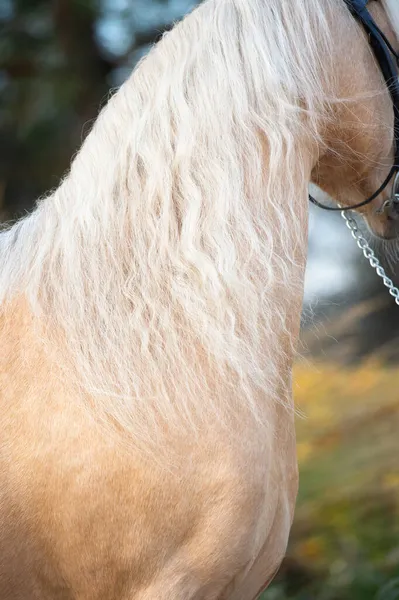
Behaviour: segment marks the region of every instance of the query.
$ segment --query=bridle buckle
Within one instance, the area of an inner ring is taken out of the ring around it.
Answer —
[[[376,214],[381,215],[387,210],[394,208],[399,211],[399,169],[395,176],[392,187],[392,194],[390,198],[384,202],[380,209],[376,210]]]
[[[393,203],[399,203],[399,169],[398,172],[397,172],[393,182],[392,199]]]

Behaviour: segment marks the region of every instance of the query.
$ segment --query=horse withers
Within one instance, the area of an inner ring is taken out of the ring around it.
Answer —
[[[217,600],[252,600],[273,577],[284,555],[293,515],[298,483],[291,378],[300,321],[307,242],[308,184],[311,179],[344,206],[352,206],[375,191],[391,169],[394,153],[392,100],[364,31],[343,0],[207,0],[161,40],[107,104],[57,190],[39,202],[36,211],[0,234],[0,431],[0,598],[18,600]],[[399,6],[395,0],[369,2],[369,11],[394,48],[398,48]],[[386,238],[397,234],[396,221],[382,209],[388,190],[360,209],[375,233]]]

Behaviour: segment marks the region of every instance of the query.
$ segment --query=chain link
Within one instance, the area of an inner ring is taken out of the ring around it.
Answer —
[[[365,237],[360,233],[356,220],[344,211],[342,211],[341,215],[350,231],[352,236],[355,240],[359,248],[362,250],[363,254],[370,264],[375,270],[378,276],[383,279],[383,284],[388,288],[390,295],[394,298],[397,305],[399,305],[399,289],[394,284],[392,280],[387,276],[385,271]]]

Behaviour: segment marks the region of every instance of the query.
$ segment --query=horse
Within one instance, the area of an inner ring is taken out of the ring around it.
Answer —
[[[39,201],[34,211],[0,233],[0,409],[0,598],[18,600],[253,600],[269,584],[283,559],[294,514],[298,483],[291,373],[299,331],[307,246],[308,185],[311,180],[344,207],[353,207],[379,187],[394,161],[393,103],[365,32],[344,0],[206,0],[159,41],[107,103],[58,187]],[[397,209],[381,210],[389,195],[385,190],[358,211],[378,237],[396,237],[398,230]],[[399,6],[396,0],[371,0],[367,8],[394,49],[399,45]]]

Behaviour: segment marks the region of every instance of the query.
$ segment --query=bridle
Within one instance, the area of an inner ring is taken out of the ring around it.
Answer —
[[[369,0],[344,0],[353,15],[362,25],[368,36],[369,42],[379,65],[392,99],[394,115],[394,141],[395,153],[393,165],[387,177],[378,189],[370,197],[355,205],[347,207],[330,207],[322,204],[309,195],[310,201],[320,208],[331,211],[340,211],[351,233],[357,244],[388,290],[390,294],[395,300],[396,304],[399,305],[399,289],[387,275],[384,269],[367,240],[361,232],[354,218],[347,212],[369,204],[386,188],[390,181],[394,177],[391,198],[385,202],[378,212],[383,213],[386,209],[394,207],[399,211],[399,80],[397,70],[399,66],[399,55],[395,51],[383,32],[379,29],[366,7]]]
[[[344,211],[357,209],[370,203],[385,189],[394,176],[392,193],[391,198],[385,202],[380,211],[381,212],[395,204],[399,205],[399,80],[397,70],[397,66],[399,66],[399,55],[394,49],[384,34],[378,27],[366,7],[369,0],[344,0],[353,16],[361,23],[368,36],[370,45],[381,70],[390,93],[393,105],[394,115],[394,136],[395,154],[394,163],[387,177],[378,189],[368,198],[355,205],[347,207],[333,207],[324,205],[319,202],[309,195],[310,202],[323,209],[331,211]]]

